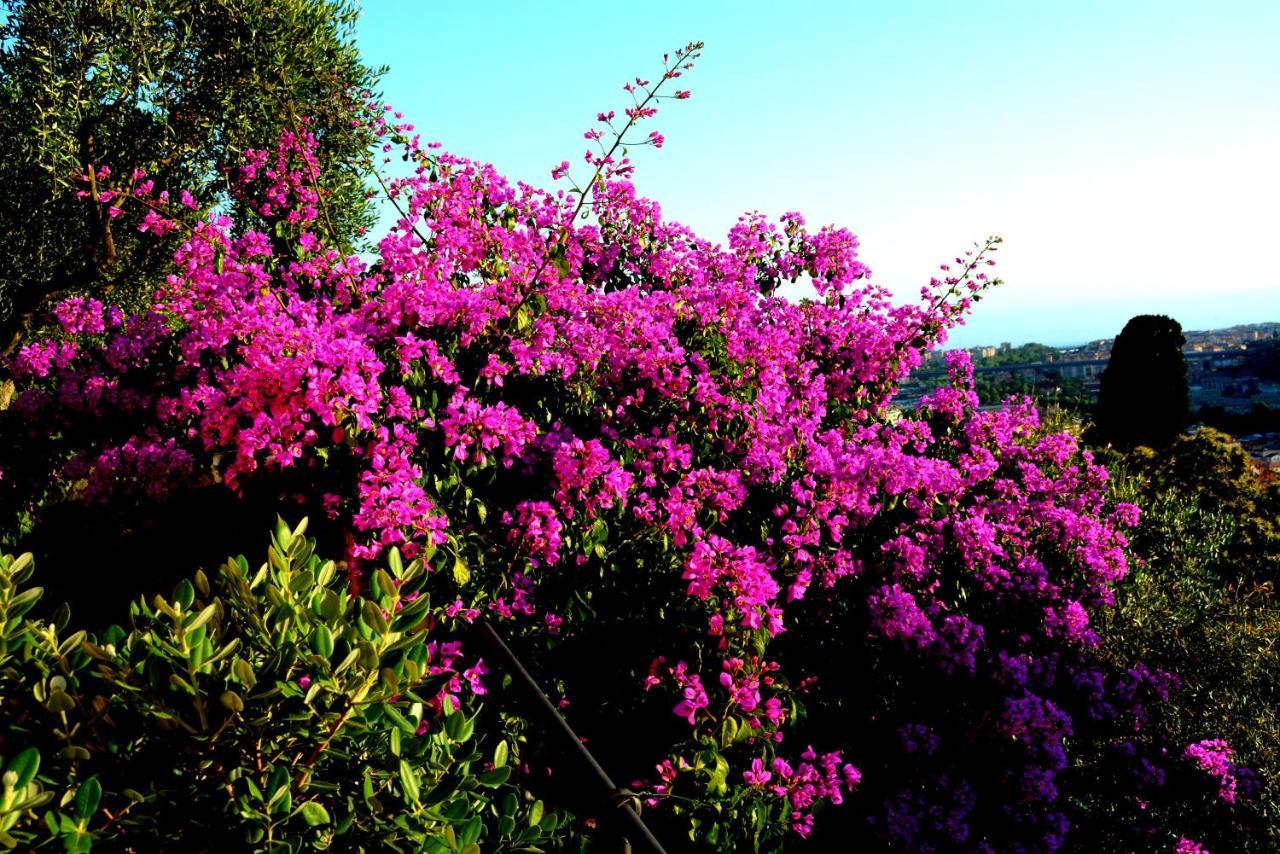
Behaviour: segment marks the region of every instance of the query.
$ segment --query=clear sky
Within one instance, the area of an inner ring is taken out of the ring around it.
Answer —
[[[694,92],[690,101],[668,102],[647,127],[665,133],[665,148],[638,152],[635,184],[670,216],[719,241],[742,211],[802,211],[812,226],[833,222],[853,229],[877,280],[909,299],[940,263],[989,233],[1004,235],[998,271],[1007,283],[979,306],[953,345],[1035,340],[1061,345],[1115,335],[1133,313],[1168,313],[1190,330],[1280,318],[1280,0],[1196,2],[789,2],[446,2],[366,0],[358,37],[367,62],[390,66],[382,91],[428,137],[463,155],[493,163],[508,176],[548,186],[550,167],[564,159],[578,164],[596,111],[622,107],[626,79],[657,74],[662,53],[696,38],[708,43],[703,58],[682,84]]]

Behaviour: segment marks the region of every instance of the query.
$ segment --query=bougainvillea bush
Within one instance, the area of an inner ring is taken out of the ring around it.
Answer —
[[[590,130],[581,185],[566,161],[552,171],[554,191],[508,181],[492,167],[426,145],[390,107],[355,114],[410,171],[380,180],[401,216],[368,258],[345,254],[330,236],[308,127],[285,128],[275,149],[248,152],[236,186],[269,228],[245,228],[216,212],[201,218],[140,176],[130,203],[144,231],[187,234],[152,310],[130,315],[90,299],[69,299],[56,312],[64,334],[26,346],[8,365],[15,387],[3,419],[5,512],[34,531],[57,508],[93,507],[142,513],[200,488],[315,507],[315,529],[337,532],[352,589],[366,589],[392,550],[425,566],[432,642],[454,643],[482,619],[498,627],[615,778],[628,783],[665,839],[721,850],[862,844],[907,849],[1053,850],[1066,844],[1082,811],[1101,794],[1126,847],[1196,847],[1204,838],[1142,820],[1169,771],[1203,771],[1202,813],[1216,815],[1238,770],[1217,746],[1190,757],[1142,737],[1143,718],[1166,697],[1174,677],[1138,666],[1119,671],[1094,664],[1095,618],[1126,571],[1126,531],[1139,510],[1107,502],[1105,473],[1068,435],[1043,432],[1029,403],[980,411],[965,359],[952,360],[952,382],[907,413],[891,405],[897,385],[982,293],[996,238],[960,256],[906,306],[871,281],[851,231],[747,214],[718,245],[663,217],[659,205],[636,194],[627,146],[662,146],[662,133],[644,130],[660,104],[690,96],[677,87],[699,45],[670,55],[659,80],[628,83],[632,105]],[[577,788],[551,735],[514,711],[488,718],[486,737],[521,745],[520,786],[570,808]],[[462,707],[508,708],[480,651],[463,644],[456,660],[473,675],[454,695]],[[593,815],[579,810],[559,841],[592,832]],[[445,703],[431,698],[421,725],[430,734]],[[779,297],[782,284],[808,289],[800,301]]]

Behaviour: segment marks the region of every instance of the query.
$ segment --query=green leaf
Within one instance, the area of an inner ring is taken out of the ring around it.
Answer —
[[[460,586],[464,586],[470,581],[471,573],[468,566],[459,555],[455,558],[455,562],[453,568],[453,576],[456,583]]]
[[[43,587],[35,587],[24,591],[11,599],[7,611],[7,616],[11,619],[25,614],[40,599],[44,592]]]
[[[73,810],[76,817],[81,824],[87,823],[97,810],[102,794],[102,788],[96,777],[90,777],[81,784],[75,796]]]
[[[220,649],[205,662],[206,666],[211,666],[221,661],[229,656],[239,648],[240,642],[240,638],[232,638],[227,644]]]
[[[318,625],[315,630],[312,637],[312,649],[323,658],[328,659],[332,656],[334,647],[334,641],[332,633],[325,625]]]
[[[340,674],[354,664],[361,657],[361,650],[358,646],[350,650],[343,660],[334,671],[335,676]]]
[[[290,783],[290,778],[288,769],[283,766],[276,766],[273,770],[268,780],[267,792],[272,803],[277,798],[282,790],[286,790]]]
[[[509,754],[509,747],[507,741],[501,740],[495,748],[494,753],[493,764],[495,768],[501,768],[505,766],[507,762]]]
[[[543,816],[545,806],[541,800],[535,800],[530,809],[528,817],[529,826],[537,826],[540,822]]]
[[[59,656],[64,657],[77,648],[86,640],[87,632],[82,629],[69,636],[59,644],[57,652]]]
[[[235,677],[248,687],[251,688],[256,684],[256,676],[251,665],[243,659],[237,657],[232,664],[232,671]]]
[[[416,732],[417,727],[392,706],[388,704],[381,704],[381,710],[385,717],[399,729],[408,734],[412,734]]]
[[[397,588],[394,580],[387,571],[379,568],[374,573],[373,577],[376,584],[376,589],[383,597],[390,597],[394,595]]]
[[[385,634],[388,630],[388,623],[377,603],[372,600],[365,600],[362,608],[361,615],[365,623],[378,634]]]
[[[390,667],[383,667],[380,674],[381,680],[385,688],[393,694],[397,692],[399,688],[399,678],[394,669]]]
[[[190,632],[194,632],[208,622],[214,615],[217,609],[216,602],[204,608],[187,623],[185,627],[185,631]]]
[[[500,767],[477,775],[477,779],[480,784],[488,788],[495,788],[503,784],[511,775],[511,768],[507,767]]]
[[[331,590],[326,590],[320,599],[319,604],[319,614],[327,620],[332,620],[338,617],[342,613],[341,599],[338,593]]]
[[[152,601],[153,606],[159,611],[163,613],[168,617],[175,620],[179,617],[178,612],[161,596],[157,594]]]
[[[553,264],[561,277],[568,277],[570,270],[570,263],[562,247],[557,247],[559,251],[554,251],[552,257]]]
[[[292,539],[291,530],[281,517],[277,515],[276,526],[276,539],[280,546],[282,552],[287,552]]]
[[[7,569],[8,573],[13,577],[17,577],[25,570],[34,564],[34,560],[32,552],[25,552],[14,559]]]
[[[739,729],[736,719],[730,716],[726,718],[722,726],[720,744],[722,748],[726,748],[733,744],[737,736]]]
[[[327,811],[320,803],[313,801],[308,801],[301,806],[301,813],[303,818],[307,825],[313,827],[324,824],[330,823],[330,817]]]
[[[401,759],[399,763],[399,773],[402,792],[408,801],[415,804],[420,800],[420,785],[415,770],[406,760]]]
[[[465,717],[460,711],[454,711],[446,716],[444,724],[445,733],[452,741],[463,741],[461,735],[466,722]]]
[[[75,708],[75,701],[64,690],[54,688],[44,706],[51,712],[56,713],[66,712]]]
[[[469,847],[474,847],[480,836],[483,826],[481,817],[477,815],[464,824],[458,836],[458,841],[464,851]]]
[[[708,788],[712,794],[723,794],[727,789],[727,779],[729,771],[729,767],[727,762],[724,757],[715,753],[714,768],[710,773]]]
[[[18,791],[24,789],[35,777],[38,771],[40,763],[40,753],[36,748],[30,747],[19,753],[8,765],[6,770],[13,772],[18,776],[13,788]]]
[[[194,601],[195,593],[195,589],[191,581],[187,579],[182,579],[178,584],[174,593],[174,602],[184,611],[190,609]]]

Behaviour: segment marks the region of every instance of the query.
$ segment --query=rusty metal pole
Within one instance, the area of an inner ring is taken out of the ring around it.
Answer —
[[[630,852],[633,842],[653,854],[665,854],[665,850],[644,822],[633,803],[631,793],[617,786],[583,743],[547,696],[500,636],[487,621],[481,620],[474,624],[478,634],[504,667],[522,686],[542,712],[550,726],[561,733],[564,739],[598,782],[607,795],[603,800],[615,809],[624,827],[623,852]]]

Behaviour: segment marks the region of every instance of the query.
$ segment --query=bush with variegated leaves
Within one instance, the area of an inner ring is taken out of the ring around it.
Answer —
[[[404,562],[393,549],[363,597],[349,592],[334,563],[316,556],[303,524],[292,531],[280,523],[260,568],[235,557],[210,576],[200,570],[171,593],[131,607],[129,630],[115,626],[97,636],[74,630],[65,608],[50,619],[32,617],[42,589],[31,586],[32,556],[0,556],[0,728],[4,767],[0,845],[28,848],[47,843],[82,852],[94,844],[108,850],[406,850],[440,852],[535,849],[562,821],[509,782],[519,746],[475,733],[476,712],[462,712],[459,699],[477,673],[456,646],[434,640],[422,560]]]

